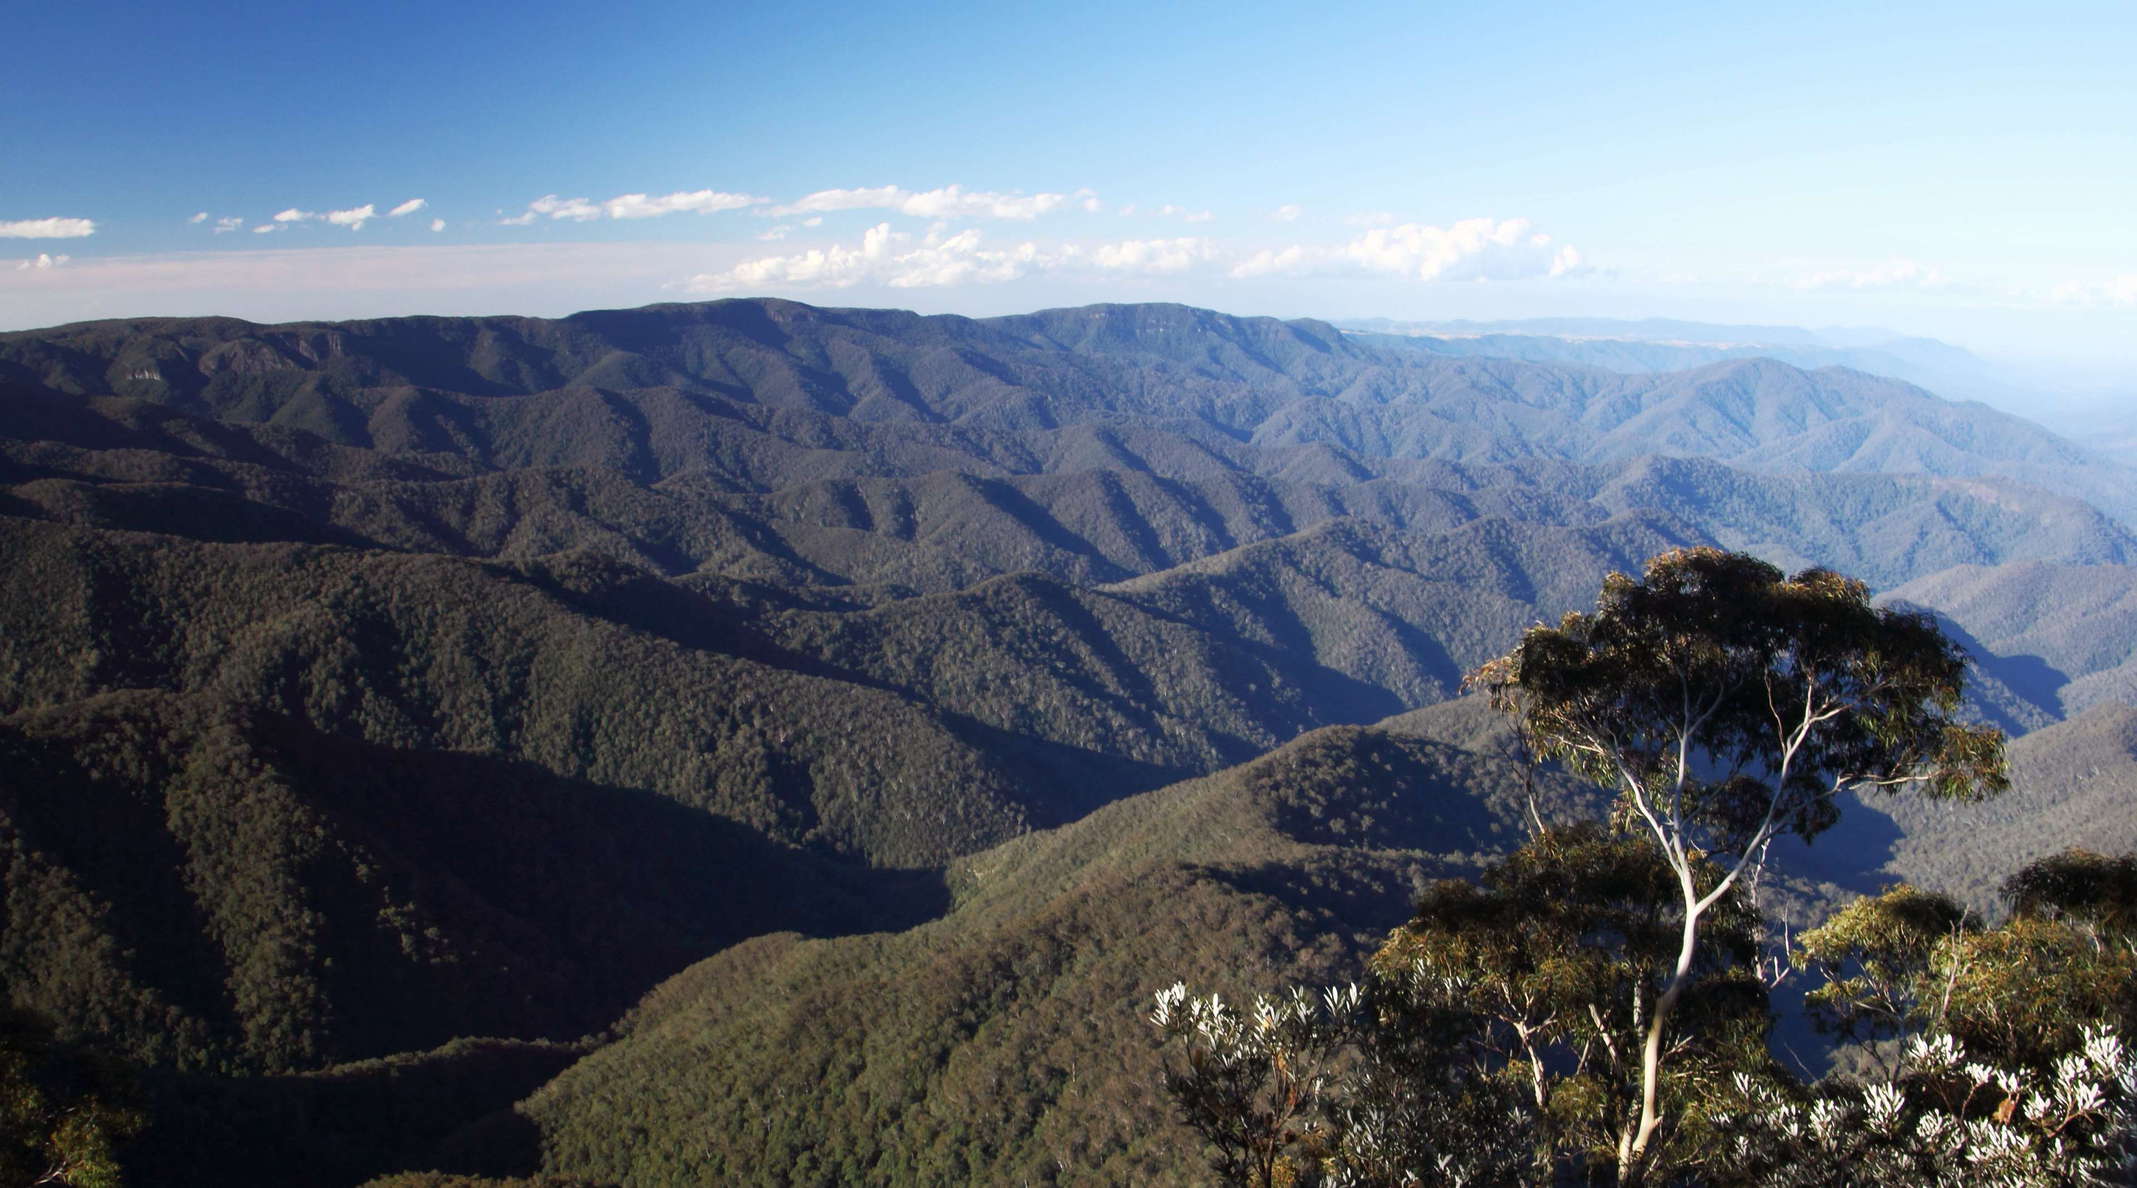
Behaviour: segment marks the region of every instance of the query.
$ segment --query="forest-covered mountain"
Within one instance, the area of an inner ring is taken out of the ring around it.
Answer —
[[[259,1118],[262,1183],[308,1166],[336,1183],[439,1163],[647,1183],[766,1178],[785,1160],[831,1181],[1159,1178],[1187,1164],[1134,1063],[1140,1001],[1177,975],[1228,985],[1291,975],[1289,949],[1331,974],[1400,917],[1413,879],[1471,868],[1518,835],[1512,773],[1465,702],[1358,729],[1456,696],[1462,673],[1662,548],[1705,543],[1842,571],[1939,613],[1980,651],[1977,710],[2120,772],[2133,746],[2112,715],[2132,700],[2127,601],[2137,557],[2132,473],[2016,419],[1862,373],[1750,358],[1655,375],[1425,352],[1296,323],[1169,306],[1103,306],[984,320],[731,300],[543,319],[433,317],[264,327],[228,319],[110,321],[0,336],[0,977],[9,999],[142,1064],[186,1107],[142,1141],[163,1182],[201,1181],[233,1119]],[[2125,785],[2046,759],[2020,770],[2028,812],[1951,821],[1898,814],[1813,874],[1833,885],[1936,874],[1910,839],[1958,829],[1977,849],[1964,890],[2106,812]],[[390,1143],[393,1083],[460,1085]],[[372,1104],[277,1113],[259,1102],[273,1092]],[[511,1103],[590,1050],[517,1113]],[[623,1114],[664,1119],[625,1140]]]

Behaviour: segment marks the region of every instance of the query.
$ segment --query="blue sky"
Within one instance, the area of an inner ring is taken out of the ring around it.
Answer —
[[[1242,313],[1433,318],[1579,314],[1886,326],[1996,352],[2106,364],[2137,355],[2137,4],[1530,5],[998,4],[376,4],[332,9],[248,3],[112,4],[91,1],[13,13],[0,157],[0,327],[119,315],[229,313],[261,320],[410,313],[533,313],[745,294],[983,314],[1099,300],[1181,300]]]

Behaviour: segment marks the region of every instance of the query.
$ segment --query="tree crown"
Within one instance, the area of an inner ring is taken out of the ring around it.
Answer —
[[[1833,797],[1841,787],[1918,785],[1939,798],[1971,798],[2003,791],[2002,735],[1955,721],[1966,665],[1965,653],[1925,614],[1872,606],[1864,583],[1818,568],[1789,577],[1760,559],[1708,547],[1660,553],[1637,580],[1619,572],[1606,579],[1595,610],[1531,628],[1513,650],[1469,674],[1497,708],[1512,715],[1535,751],[1621,793],[1627,813],[1650,814],[1693,849],[1740,853],[1778,832],[1812,838],[1837,820]]]

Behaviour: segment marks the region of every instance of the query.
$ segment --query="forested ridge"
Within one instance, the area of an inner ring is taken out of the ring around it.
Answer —
[[[1979,810],[1890,808],[1889,840],[1827,857],[1790,893],[1813,898],[1901,877],[1981,900],[2023,862],[2118,827],[2133,774],[2127,597],[2137,559],[2131,472],[2018,420],[1864,373],[1741,359],[1660,375],[1422,352],[1300,323],[1167,306],[1100,306],[989,320],[735,300],[541,318],[425,318],[265,327],[229,319],[131,320],[0,335],[0,983],[16,1006],[138,1068],[149,1122],[133,1143],[141,1183],[230,1182],[217,1137],[260,1128],[258,1183],[447,1171],[630,1183],[1196,1180],[1201,1164],[1158,1100],[1139,1014],[1151,991],[1181,976],[1240,992],[1356,968],[1430,879],[1474,873],[1521,841],[1521,775],[1458,696],[1463,674],[1662,550],[1704,544],[1856,575],[1895,601],[1931,608],[1978,651],[1971,707],[2014,735],[2015,793]],[[442,1106],[389,1143],[395,1084],[427,1076]],[[317,1093],[368,1105],[277,1111],[271,1095]]]

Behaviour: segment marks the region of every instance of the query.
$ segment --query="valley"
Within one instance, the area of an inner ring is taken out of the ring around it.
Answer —
[[[2013,793],[1958,809],[1873,799],[1802,856],[1791,911],[1909,879],[1989,906],[2003,876],[2067,845],[2131,849],[2137,471],[2007,414],[1860,371],[1747,356],[1620,372],[1545,351],[1443,354],[1383,335],[1170,305],[1102,305],[983,320],[748,299],[536,318],[421,318],[263,326],[231,319],[133,319],[0,335],[0,979],[11,1001],[131,1060],[170,1106],[140,1142],[158,1183],[206,1182],[222,1135],[257,1127],[260,1184],[327,1167],[340,1184],[426,1171],[626,1183],[1200,1182],[1192,1135],[1168,1123],[1143,1013],[1177,977],[1238,993],[1349,977],[1432,879],[1471,875],[1524,838],[1525,774],[1462,675],[1665,549],[1708,545],[1861,577],[1884,601],[1929,609],[1975,652],[1969,710],[2012,735]],[[1551,811],[1592,816],[1594,792],[1548,773],[1536,793]],[[391,1123],[404,1082],[445,1101],[413,1130]],[[266,1090],[335,1107],[269,1109]]]

